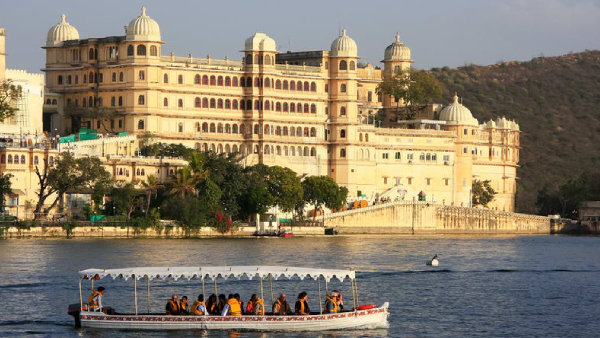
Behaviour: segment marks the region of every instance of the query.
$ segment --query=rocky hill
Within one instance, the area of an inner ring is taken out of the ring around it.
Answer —
[[[535,204],[538,192],[544,185],[567,181],[585,171],[600,168],[600,51],[587,51],[557,57],[538,57],[526,62],[504,62],[488,66],[468,65],[454,69],[448,67],[431,69],[431,73],[444,83],[448,90],[445,98],[448,103],[455,91],[463,98],[463,102],[480,122],[501,116],[517,120],[521,128],[521,151],[517,199],[517,208],[519,212],[537,213]]]

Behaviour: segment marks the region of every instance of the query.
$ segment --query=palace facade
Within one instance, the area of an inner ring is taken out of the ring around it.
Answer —
[[[473,179],[492,180],[492,186],[498,193],[491,207],[513,212],[519,152],[519,125],[503,118],[480,124],[457,97],[446,107],[433,107],[416,121],[400,121],[395,117],[396,103],[392,97],[376,95],[376,86],[399,70],[409,69],[412,63],[410,50],[398,37],[384,50],[383,69],[359,63],[357,44],[345,31],[333,41],[329,50],[278,52],[275,41],[264,33],[255,33],[244,42],[242,61],[206,57],[163,55],[160,26],[142,9],[141,15],[129,22],[124,36],[82,39],[65,18],[49,30],[45,47],[47,99],[44,108],[44,129],[65,135],[83,128],[93,128],[105,133],[153,134],[155,141],[177,143],[207,151],[242,153],[245,165],[260,163],[289,167],[301,175],[328,175],[349,189],[351,197],[372,199],[385,197],[411,199],[423,191],[427,199],[440,203],[469,206]],[[383,126],[372,123],[374,115],[384,116]]]

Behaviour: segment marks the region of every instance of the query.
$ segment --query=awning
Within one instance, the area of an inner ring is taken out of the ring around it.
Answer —
[[[232,277],[239,279],[244,276],[250,279],[257,277],[264,278],[270,275],[275,279],[282,277],[289,279],[297,277],[302,280],[307,277],[311,279],[315,279],[322,277],[329,282],[333,277],[343,282],[344,278],[355,279],[355,270],[319,269],[292,267],[266,266],[217,266],[215,267],[143,267],[119,269],[89,269],[78,272],[81,279],[102,279],[110,276],[113,280],[117,278],[123,278],[126,280],[133,278],[139,279],[144,278],[165,280],[170,279],[176,280],[181,279],[203,279],[210,278],[214,280],[219,277],[226,279]]]
[[[26,194],[23,190],[19,189],[11,189],[12,191],[13,192],[8,195],[26,195]]]

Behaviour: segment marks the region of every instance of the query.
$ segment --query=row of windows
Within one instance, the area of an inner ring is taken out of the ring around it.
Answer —
[[[251,151],[255,154],[262,153],[266,155],[292,156],[317,157],[317,152],[315,147],[287,146],[283,146],[263,145],[265,146],[254,145]],[[212,151],[218,153],[228,153],[232,152],[234,153],[239,152],[243,154],[249,154],[250,150],[242,145],[239,146],[235,145],[231,146],[228,144],[223,145],[221,144],[196,143],[196,148],[203,151]]]
[[[257,77],[254,78],[250,77],[245,78],[243,77],[236,77],[225,76],[205,75],[201,76],[197,73],[194,77],[194,84],[200,85],[242,87],[273,87],[277,89],[317,92],[317,86],[316,82],[300,81],[276,80],[276,81],[271,78],[266,78],[262,79]],[[177,83],[181,85],[184,84],[184,77],[180,74],[177,78]],[[169,74],[165,73],[163,76],[163,81],[165,84],[169,83]]]
[[[146,56],[147,54],[147,46],[142,44],[137,46],[135,49],[133,45],[128,45],[127,50],[127,55],[129,56],[133,56],[134,54],[134,49],[137,53],[137,56]],[[150,49],[150,56],[158,56],[158,50],[157,46],[151,44]]]
[[[245,60],[246,64],[257,64],[262,65],[263,63],[267,65],[274,65],[275,63],[275,56],[271,57],[270,55],[265,55],[264,57],[261,55],[257,55],[253,57],[253,55],[251,54],[247,54]]]
[[[24,155],[15,155],[9,154],[8,157],[4,154],[3,153],[0,157],[0,163],[3,164],[26,164],[26,156]],[[38,156],[34,156],[33,160],[33,164],[35,165],[39,165],[39,158]],[[50,155],[49,160],[49,165],[53,165],[54,163],[54,157]]]
[[[253,108],[252,100],[240,100],[220,99],[210,98],[212,99],[196,97],[194,100],[194,108],[208,108],[240,110],[252,110]],[[264,110],[268,111],[272,110],[280,112],[282,111],[287,112],[311,113],[316,114],[317,110],[316,104],[288,103],[286,102],[282,104],[281,102],[273,103],[273,101],[262,101],[254,100],[254,110]],[[184,99],[178,99],[177,105],[180,109],[184,107]],[[163,107],[169,107],[169,98],[163,98]],[[144,100],[143,95],[139,95],[138,104],[144,104]]]
[[[428,153],[420,153],[419,158],[420,161],[424,161],[437,162],[437,154],[433,153],[434,154]],[[402,160],[401,153],[402,152],[395,152],[394,157],[394,159],[398,160]],[[450,155],[443,155],[443,161],[446,162],[450,161]],[[382,158],[385,159],[389,159],[389,153],[382,153]],[[407,160],[413,160],[413,154],[409,153],[406,157]]]
[[[424,178],[424,183],[429,186],[433,183],[433,179],[431,178]],[[399,177],[395,177],[394,180],[395,185],[401,185],[403,180]],[[407,177],[406,180],[406,184],[408,185],[412,185],[414,180],[415,179],[411,177]],[[443,178],[443,183],[445,186],[449,186],[450,182],[450,178]],[[388,177],[383,177],[383,182],[384,184],[388,184]]]

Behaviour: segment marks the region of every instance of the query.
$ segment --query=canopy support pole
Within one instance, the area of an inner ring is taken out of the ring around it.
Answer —
[[[203,303],[206,304],[206,301],[207,303],[205,288],[205,279],[206,275],[203,275],[202,278],[202,287],[203,299],[204,297]],[[205,306],[204,316],[208,314],[206,313],[208,308],[207,309],[206,305]]]
[[[94,290],[94,278],[91,278],[91,292],[95,291]]]
[[[318,284],[319,298],[319,303],[320,313],[322,316],[323,312],[322,299],[321,291],[320,276],[317,277]]]
[[[137,290],[137,276],[133,275],[134,281],[134,295],[135,309],[135,313],[136,317],[138,315],[138,311]]]
[[[148,276],[146,276],[147,286],[147,306],[148,314],[150,314],[150,281]]]
[[[269,274],[270,287],[271,301],[271,307],[273,306],[274,302],[273,285],[273,279],[271,274]],[[266,314],[266,311],[265,312]]]
[[[80,308],[82,311],[83,305],[82,288],[82,279],[79,279],[79,290],[80,304]]]
[[[359,297],[358,286],[356,278],[354,280],[356,296],[357,307],[358,306],[360,305],[359,301]]]
[[[352,298],[353,304],[353,310],[356,311],[357,306],[356,301],[355,284],[355,279],[351,279]]]
[[[263,278],[265,278],[261,276],[260,279],[260,283],[261,299],[265,300],[264,299],[263,292]]]
[[[328,294],[328,282],[325,278],[324,276],[325,283],[325,287],[326,295]]]

